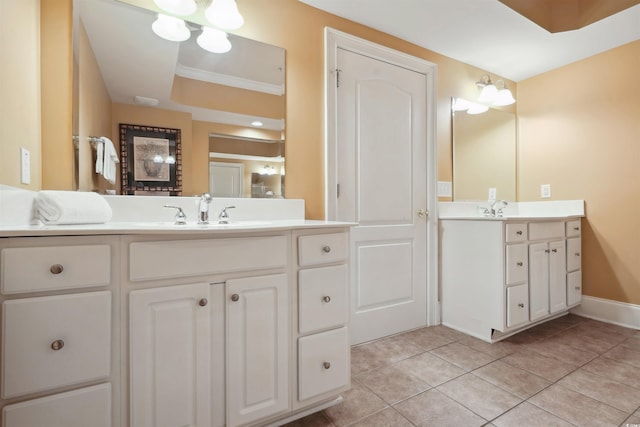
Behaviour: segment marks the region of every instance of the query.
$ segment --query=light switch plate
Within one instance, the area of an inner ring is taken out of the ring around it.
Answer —
[[[492,187],[491,186],[488,190],[488,200],[496,201],[497,193],[496,188]]]
[[[21,184],[30,184],[30,151],[21,146],[20,150],[21,166]]]
[[[440,197],[452,197],[452,183],[449,181],[438,181],[437,184],[437,196]]]
[[[543,198],[550,198],[551,196],[551,188],[550,184],[542,184],[540,187],[540,197]]]

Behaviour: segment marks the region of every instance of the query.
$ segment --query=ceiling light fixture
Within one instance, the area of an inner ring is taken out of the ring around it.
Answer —
[[[251,125],[255,127],[261,127],[263,126],[263,122],[256,120],[252,122],[251,121]]]
[[[496,106],[503,106],[510,105],[516,102],[516,101],[511,92],[506,86],[505,80],[498,80],[495,85],[488,74],[486,74],[481,76],[480,80],[476,84],[481,90],[478,100],[480,102],[490,104]],[[497,85],[501,85],[502,87],[499,91]]]
[[[189,39],[191,33],[182,19],[162,14],[158,14],[157,19],[152,25],[152,29],[155,34],[164,39],[175,42],[180,42]]]
[[[171,14],[181,16],[185,16],[193,14],[197,9],[197,5],[195,0],[154,0],[154,3],[161,9]]]
[[[224,31],[208,27],[203,27],[202,32],[198,37],[197,40],[198,45],[203,49],[213,53],[227,53],[232,47],[227,37],[227,35]]]
[[[217,27],[226,30],[234,30],[240,28],[244,23],[244,19],[238,10],[237,5],[235,0],[212,0],[211,5],[206,9],[205,14],[206,19]]]

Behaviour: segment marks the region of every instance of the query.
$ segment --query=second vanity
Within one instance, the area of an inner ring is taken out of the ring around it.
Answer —
[[[488,342],[495,342],[542,322],[564,315],[572,308],[580,304],[582,293],[581,258],[581,219],[583,215],[582,200],[556,203],[549,202],[522,204],[531,210],[500,217],[488,217],[473,215],[473,211],[445,214],[440,220],[442,304],[442,324],[453,328]]]
[[[2,425],[6,427],[40,426],[231,426],[276,425],[340,402],[340,394],[350,387],[350,359],[348,329],[348,224],[319,221],[281,220],[208,228],[118,223],[90,226],[35,227],[1,233],[2,323]]]

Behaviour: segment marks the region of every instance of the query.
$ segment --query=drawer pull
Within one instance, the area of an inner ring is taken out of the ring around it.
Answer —
[[[51,344],[51,348],[55,351],[61,350],[64,346],[65,344],[63,340],[61,339],[60,339],[53,341]]]
[[[523,231],[521,230],[519,230],[517,231],[516,232],[517,235],[522,235],[523,233]]]
[[[331,247],[328,245],[326,245],[322,247],[322,251],[325,253],[330,253],[331,251]]]
[[[518,261],[520,262],[517,262],[517,266],[522,267],[524,265],[522,261]]]
[[[558,250],[556,249],[552,249],[553,254],[554,253],[557,253]]]
[[[199,306],[203,307],[207,305],[208,304],[208,300],[205,298],[201,298],[198,303],[199,305]]]
[[[545,249],[544,253],[545,252],[546,253],[550,253],[550,250],[549,249]]]
[[[328,303],[332,300],[331,299],[330,296],[324,296],[322,299],[323,302]]]
[[[573,230],[578,231],[581,229],[578,227],[574,227]]]
[[[524,308],[524,304],[523,303],[519,303],[518,306],[518,307],[523,308]]]
[[[579,257],[580,255],[579,251],[578,253],[577,251],[575,254],[576,257]]]
[[[55,264],[50,267],[50,271],[51,273],[56,275],[62,273],[64,269],[64,267],[60,264]]]
[[[326,370],[330,369],[331,365],[330,362],[324,362],[323,364],[323,368]]]
[[[237,302],[239,299],[239,294],[234,294],[231,296],[231,300],[234,302]]]
[[[582,288],[579,286],[575,286],[575,290],[579,290]]]

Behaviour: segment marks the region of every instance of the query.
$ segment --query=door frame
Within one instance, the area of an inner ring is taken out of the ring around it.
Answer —
[[[337,106],[337,57],[339,48],[417,72],[425,75],[426,81],[427,116],[425,118],[427,127],[426,131],[427,171],[427,209],[429,213],[427,220],[427,298],[427,314],[426,325],[431,326],[441,324],[439,293],[438,294],[438,243],[437,182],[436,112],[436,91],[437,65],[428,61],[394,50],[329,27],[325,27],[325,73],[324,77],[325,101],[325,216],[326,220],[335,220],[337,215]]]

